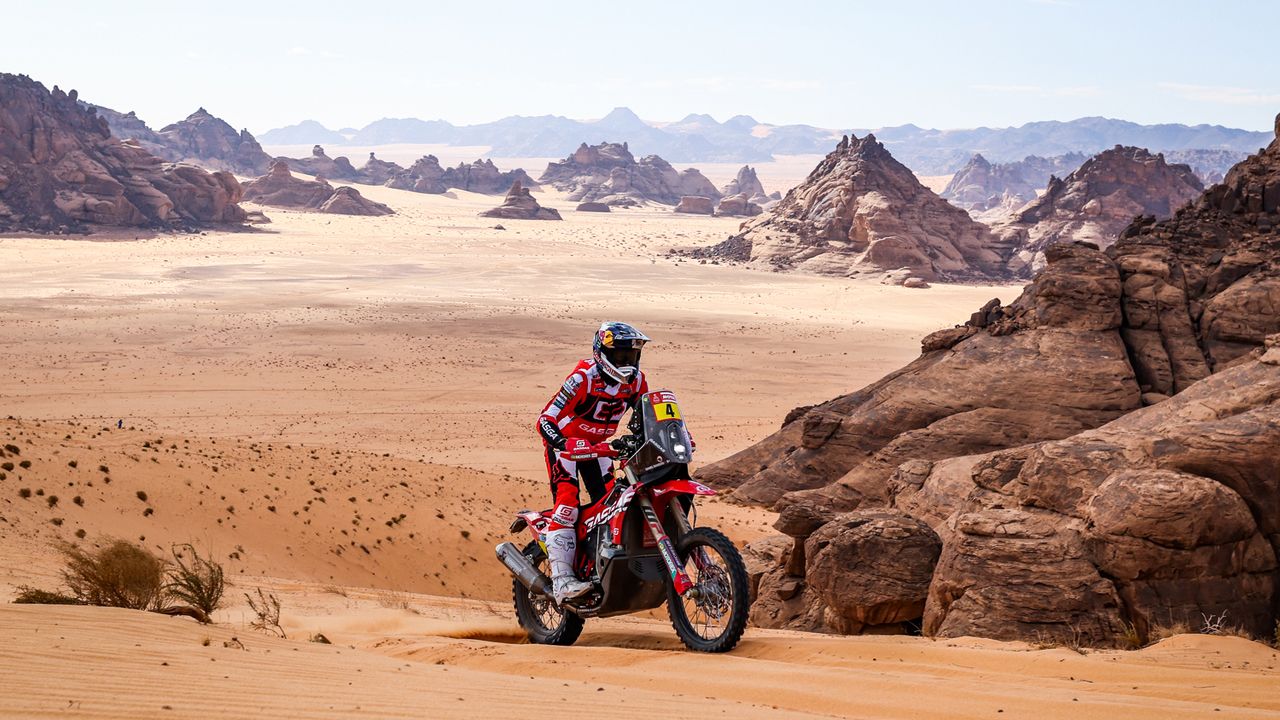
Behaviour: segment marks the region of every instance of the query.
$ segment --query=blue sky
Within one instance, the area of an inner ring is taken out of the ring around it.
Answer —
[[[185,116],[199,106],[255,133],[310,117],[334,128],[363,125],[381,117],[416,117],[474,124],[513,114],[557,114],[586,120],[625,104],[648,120],[675,120],[690,112],[709,113],[721,120],[740,112],[771,123],[807,123],[831,128],[874,127],[906,123],[943,128],[1017,125],[1028,121],[1102,115],[1144,122],[1214,123],[1267,131],[1280,107],[1280,60],[1273,35],[1280,7],[1268,1],[1018,0],[855,2],[606,2],[360,1],[291,3],[13,2],[4,8],[5,42],[0,45],[0,71],[24,73],[120,111],[135,110],[155,128]]]

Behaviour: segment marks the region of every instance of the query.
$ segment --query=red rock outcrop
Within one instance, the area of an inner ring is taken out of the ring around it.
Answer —
[[[1105,249],[1115,242],[1119,233],[1137,216],[1151,215],[1159,219],[1169,218],[1178,208],[1199,197],[1204,188],[1188,166],[1167,164],[1163,157],[1139,148],[1117,146],[1090,158],[1063,180],[1054,177],[1050,179],[1045,193],[1020,210],[1013,220],[995,225],[994,230],[1017,248],[1010,262],[1011,269],[1029,275],[1044,265],[1044,249],[1052,244],[1067,241],[1087,241]]]
[[[998,242],[988,229],[920,184],[912,172],[894,159],[872,134],[860,139],[846,137],[810,174],[807,179],[767,213],[748,223],[740,233],[703,253],[774,269],[795,269],[826,274],[851,275],[906,268],[923,280],[956,280],[1004,277],[1009,245]]]
[[[169,228],[193,228],[208,224],[243,223],[245,215],[238,205],[242,189],[233,175],[221,172],[210,173],[193,166],[167,164],[140,147],[111,136],[107,123],[90,108],[79,105],[76,92],[48,91],[41,84],[23,75],[0,74],[0,231],[81,232],[94,225]]]
[[[538,185],[520,168],[503,172],[489,159],[479,159],[470,163],[460,163],[457,167],[442,168],[435,155],[425,155],[408,168],[399,170],[383,183],[390,187],[425,193],[439,194],[455,189],[486,194],[505,193],[517,181],[526,189],[537,189]]]
[[[550,220],[562,220],[559,212],[555,209],[542,207],[526,188],[517,180],[512,185],[505,198],[503,205],[493,209],[480,213],[481,216],[508,219]]]
[[[185,119],[162,128],[157,134],[163,141],[165,152],[162,156],[172,160],[194,164],[214,170],[224,170],[242,175],[255,176],[265,173],[269,169],[271,158],[247,130],[236,132],[232,126],[207,112],[204,108],[200,108]]]
[[[1104,646],[1146,638],[1157,625],[1185,623],[1197,630],[1212,615],[1257,635],[1274,628],[1280,599],[1280,474],[1280,232],[1280,137],[1170,219],[1139,218],[1105,252],[1083,243],[1047,247],[1048,266],[1010,307],[991,301],[965,324],[927,336],[920,359],[857,393],[791,412],[778,434],[698,473],[701,480],[734,489],[730,498],[781,507],[778,526],[793,542],[772,541],[754,557],[759,623],[844,632],[889,604],[905,611],[922,574],[931,576],[920,622],[928,635],[1040,639]],[[838,524],[886,508],[895,514],[879,522],[900,529],[905,567],[894,568],[893,583],[862,574],[862,561],[824,566],[815,559],[813,537],[842,538],[841,557],[896,556],[881,534],[865,537]],[[942,551],[932,559],[920,552],[928,533],[906,531],[908,517],[936,531]],[[849,580],[867,585],[857,593],[832,593]]]
[[[272,163],[269,174],[244,184],[244,200],[274,207],[308,210],[337,214],[379,216],[394,214],[393,210],[386,205],[364,198],[355,188],[345,187],[334,188],[325,180],[306,180],[293,176],[286,161],[278,159]]]
[[[449,190],[443,181],[445,172],[435,155],[425,155],[408,168],[389,179],[385,184],[389,187],[423,193],[440,194]]]
[[[563,161],[550,163],[538,181],[569,193],[569,200],[603,202],[612,206],[630,206],[649,201],[675,206],[683,196],[699,196],[718,201],[722,195],[698,170],[691,168],[678,172],[666,161],[655,155],[646,156],[637,161],[630,152],[626,143],[606,143],[594,146],[582,145]]]

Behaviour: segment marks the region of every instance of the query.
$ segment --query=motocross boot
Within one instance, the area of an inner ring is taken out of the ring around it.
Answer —
[[[573,572],[573,564],[576,557],[576,534],[574,529],[562,528],[546,532],[546,544],[552,576],[552,593],[557,604],[562,604],[567,600],[581,596],[592,589],[592,584],[578,579]]]

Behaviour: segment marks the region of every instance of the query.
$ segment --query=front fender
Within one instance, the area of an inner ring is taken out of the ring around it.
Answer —
[[[676,479],[650,486],[650,490],[655,497],[661,496],[670,493],[696,495],[716,495],[717,493],[714,489],[692,480],[684,479]]]

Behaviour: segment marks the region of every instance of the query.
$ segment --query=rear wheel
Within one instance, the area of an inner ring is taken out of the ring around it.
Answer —
[[[673,584],[668,583],[668,609],[674,629],[686,646],[693,650],[705,652],[727,652],[737,645],[745,629],[748,618],[749,602],[747,573],[739,552],[730,540],[718,531],[704,527],[691,530],[678,540],[677,549],[686,571],[697,590],[682,597],[675,590]]]
[[[520,625],[526,632],[531,643],[565,646],[572,645],[578,638],[583,628],[584,619],[576,614],[558,608],[549,597],[533,593],[517,579],[513,579],[513,596],[516,615]],[[536,542],[530,542],[522,551],[536,567],[545,574],[548,567],[546,554]]]

